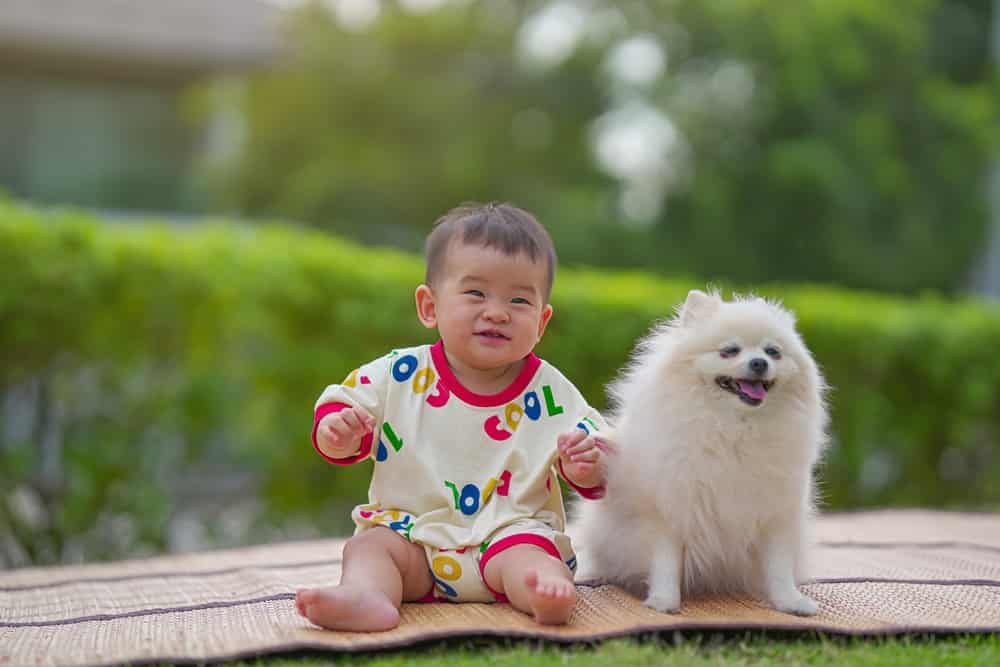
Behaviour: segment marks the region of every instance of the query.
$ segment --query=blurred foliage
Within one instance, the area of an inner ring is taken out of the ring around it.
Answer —
[[[349,507],[365,496],[371,464],[336,470],[316,456],[309,442],[313,405],[322,388],[391,348],[434,340],[413,314],[413,290],[423,274],[419,258],[395,251],[368,249],[309,230],[267,225],[248,227],[217,222],[194,226],[109,225],[73,212],[46,212],[0,203],[0,564],[119,557],[171,548],[171,527],[191,502],[210,535],[223,536],[225,519],[192,494],[211,494],[223,508],[249,500],[258,501],[254,538],[289,536],[289,526],[305,524],[321,535],[347,531]],[[763,292],[781,298],[798,313],[801,330],[832,384],[833,444],[820,476],[828,510],[881,505],[981,506],[1000,503],[1000,473],[995,444],[1000,433],[1000,356],[1000,308],[928,297],[907,300],[827,288],[782,285]],[[639,272],[564,271],[559,273],[553,298],[555,313],[539,352],[572,379],[596,406],[604,405],[603,388],[626,359],[635,340],[698,283],[657,279]],[[230,479],[250,481],[229,489]]]
[[[241,99],[248,122],[245,150],[219,177],[234,213],[294,219],[367,241],[416,250],[435,217],[462,200],[511,200],[537,213],[552,232],[564,263],[647,268],[664,273],[738,282],[811,281],[910,293],[931,289],[950,292],[963,286],[987,236],[986,172],[1000,145],[998,77],[988,53],[991,0],[805,0],[790,3],[761,0],[668,0],[621,3],[555,3],[501,0],[447,4],[435,11],[415,15],[385,1],[379,18],[364,31],[344,29],[319,2],[303,9],[289,27],[295,54],[280,68],[252,80]],[[567,10],[586,25],[570,54],[562,62],[539,63],[526,56],[526,37],[541,15]],[[659,47],[664,71],[649,82],[615,76],[613,62],[636,39]],[[629,135],[610,148],[618,167],[599,160],[601,133],[611,126]],[[674,142],[659,145],[656,127]]]

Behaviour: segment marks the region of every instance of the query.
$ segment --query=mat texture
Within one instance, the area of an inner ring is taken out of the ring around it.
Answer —
[[[818,616],[806,619],[778,613],[750,598],[715,598],[685,601],[680,615],[657,614],[614,586],[582,584],[580,600],[567,627],[541,627],[506,605],[405,604],[401,627],[386,633],[335,633],[317,629],[296,614],[293,603],[295,589],[338,582],[342,541],[334,540],[293,543],[82,566],[22,569],[0,573],[0,665],[96,665],[159,662],[202,662],[297,650],[363,651],[402,647],[445,637],[486,636],[528,637],[567,642],[667,630],[733,629],[816,630],[842,634],[896,634],[916,632],[1000,632],[1000,515],[915,511],[886,511],[826,516],[820,520],[813,579],[804,589],[821,604]]]

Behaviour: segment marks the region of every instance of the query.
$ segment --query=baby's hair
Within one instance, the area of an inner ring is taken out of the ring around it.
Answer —
[[[544,298],[548,301],[553,283],[557,259],[551,238],[545,229],[531,213],[510,204],[491,202],[486,204],[465,203],[449,211],[437,220],[425,243],[425,283],[432,286],[445,262],[447,251],[452,243],[475,244],[498,250],[508,256],[515,256],[524,252],[533,262],[545,261],[547,272]]]

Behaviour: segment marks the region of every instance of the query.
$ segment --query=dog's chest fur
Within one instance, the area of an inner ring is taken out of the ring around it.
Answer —
[[[636,514],[635,529],[653,535],[667,531],[684,544],[684,589],[689,592],[701,590],[753,589],[752,573],[759,571],[761,535],[791,507],[800,507],[807,497],[810,469],[809,434],[796,419],[759,419],[762,415],[733,415],[720,419],[695,420],[663,412],[654,426],[649,420],[621,425],[620,438],[625,442],[656,432],[656,441],[640,447],[626,447],[627,454],[609,468],[608,497],[623,508],[644,508]]]

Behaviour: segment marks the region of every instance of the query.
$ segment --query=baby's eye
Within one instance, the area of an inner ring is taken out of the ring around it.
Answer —
[[[465,295],[469,295],[478,298],[484,298],[484,293],[479,290],[472,289],[474,290],[468,290],[464,292]]]
[[[739,346],[734,345],[730,345],[725,347],[720,350],[720,356],[724,358],[730,358],[735,356],[739,354],[741,350]]]
[[[781,358],[781,353],[780,349],[774,346],[769,346],[764,348],[764,352],[773,359],[777,360]]]
[[[516,297],[512,299],[512,303],[519,304],[525,304],[530,305],[530,301],[522,297]]]

